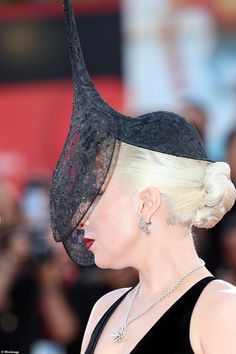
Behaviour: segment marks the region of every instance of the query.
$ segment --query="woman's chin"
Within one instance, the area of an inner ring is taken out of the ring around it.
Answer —
[[[94,261],[95,265],[99,268],[104,269],[111,269],[111,263],[104,259],[99,258],[101,257],[96,257],[96,256],[95,254]]]
[[[117,270],[126,268],[126,266],[122,264],[119,263],[121,262],[114,262],[114,260],[102,259],[100,257],[96,257],[96,254],[94,260],[96,266],[99,268],[104,269],[110,269]]]

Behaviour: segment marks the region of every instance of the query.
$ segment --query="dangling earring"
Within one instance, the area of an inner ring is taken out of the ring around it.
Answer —
[[[151,225],[151,221],[147,222],[142,218],[141,218],[139,222],[139,228],[147,235],[151,234],[150,233],[150,230],[148,228],[149,225]]]

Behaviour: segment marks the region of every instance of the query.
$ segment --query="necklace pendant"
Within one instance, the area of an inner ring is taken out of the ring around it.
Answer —
[[[113,331],[112,333],[112,337],[114,342],[119,343],[123,340],[127,330],[127,326],[124,324],[120,326],[117,331]]]

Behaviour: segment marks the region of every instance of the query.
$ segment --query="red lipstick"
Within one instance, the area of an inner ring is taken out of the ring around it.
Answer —
[[[87,238],[83,238],[83,242],[84,242],[87,249],[88,251],[90,249],[94,242],[94,240],[92,239]]]

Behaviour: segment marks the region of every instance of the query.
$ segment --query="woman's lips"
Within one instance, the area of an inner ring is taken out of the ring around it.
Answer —
[[[88,250],[91,248],[94,242],[94,240],[92,239],[87,238],[83,238],[83,242],[84,242],[87,249]]]

